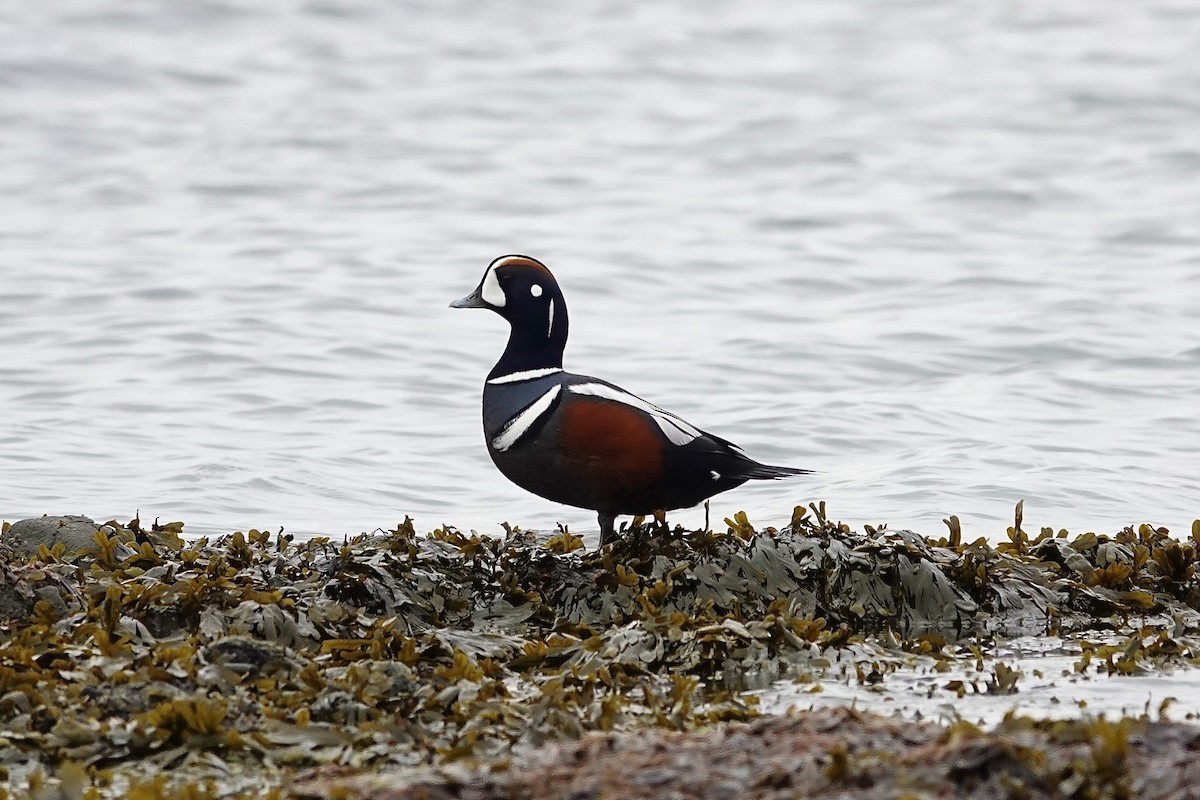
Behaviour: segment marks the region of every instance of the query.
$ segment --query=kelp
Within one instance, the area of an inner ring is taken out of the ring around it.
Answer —
[[[962,721],[948,726],[886,718],[846,708],[769,717],[692,734],[655,730],[640,733],[592,733],[577,741],[545,747],[510,769],[444,767],[355,776],[310,775],[293,787],[294,797],[307,800],[336,796],[376,800],[475,800],[611,798],[650,800],[665,797],[751,800],[936,798],[1055,800],[1169,800],[1194,796],[1200,785],[1195,749],[1200,740],[1200,729],[1184,724],[1128,718],[1111,721],[1102,718],[1047,722],[1012,716],[988,733]]]
[[[487,762],[500,770],[536,748],[598,732],[669,730],[687,733],[757,717],[756,698],[744,692],[786,677],[803,681],[849,667],[862,683],[880,679],[901,655],[915,653],[937,660],[972,659],[998,635],[1072,633],[1081,644],[1081,668],[1127,675],[1195,661],[1200,648],[1190,637],[1200,619],[1195,562],[1199,523],[1188,542],[1146,524],[1110,536],[1044,531],[1032,538],[1021,529],[1020,509],[1004,541],[964,543],[956,518],[943,539],[873,527],[861,534],[829,519],[823,504],[795,510],[790,526],[757,530],[743,513],[728,520],[724,533],[631,524],[613,546],[593,551],[566,528],[545,537],[507,525],[499,538],[443,527],[421,535],[410,518],[390,530],[351,538],[296,541],[284,533],[252,530],[214,539],[185,540],[182,523],[105,522],[82,549],[41,545],[34,554],[0,551],[0,776],[25,793],[58,792],[80,797],[266,795],[301,769],[398,770]],[[995,691],[1014,691],[1020,676],[995,666]]]

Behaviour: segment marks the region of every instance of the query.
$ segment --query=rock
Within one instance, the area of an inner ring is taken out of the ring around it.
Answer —
[[[5,583],[0,585],[0,620],[24,619],[31,613],[36,601],[30,594],[27,586],[21,586]]]
[[[61,618],[67,616],[69,612],[69,607],[60,590],[52,586],[44,586],[36,589],[35,592],[37,599],[46,601],[50,606],[53,613],[56,618]]]
[[[0,548],[0,621],[11,620],[20,620],[22,625],[27,625],[39,601],[44,601],[48,605],[44,610],[57,620],[71,613],[71,609],[79,609],[87,605],[79,590],[56,572],[45,570],[33,562],[12,563],[6,559],[7,553]]]
[[[17,554],[31,556],[37,553],[40,545],[44,544],[49,548],[62,541],[69,554],[76,554],[95,545],[95,534],[99,527],[93,520],[85,516],[67,515],[63,516],[32,518],[18,521],[12,524],[3,538],[3,542]]]
[[[186,697],[186,692],[171,684],[161,681],[146,682],[138,681],[134,683],[117,685],[110,683],[86,686],[80,694],[105,716],[126,719],[136,714],[142,713],[162,703]]]
[[[225,637],[203,649],[202,654],[204,662],[221,666],[238,674],[270,675],[280,671],[287,672],[296,667],[299,662],[289,648],[278,644],[264,641],[247,636],[234,635]]]
[[[340,726],[361,724],[370,718],[370,710],[365,704],[358,701],[347,691],[335,690],[324,693],[313,702],[310,707],[312,719],[319,722],[325,722]]]

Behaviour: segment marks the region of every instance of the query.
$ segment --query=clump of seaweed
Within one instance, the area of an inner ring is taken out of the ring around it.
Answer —
[[[286,775],[302,769],[406,769],[484,762],[501,767],[515,755],[596,732],[668,730],[684,735],[758,716],[753,689],[848,663],[863,684],[882,681],[890,669],[887,652],[917,654],[944,663],[965,649],[952,644],[1004,634],[1113,629],[1115,619],[1139,620],[1123,628],[1124,644],[1086,642],[1082,660],[1124,675],[1197,660],[1196,646],[1185,635],[1199,620],[1194,541],[1180,542],[1148,524],[1109,535],[1023,532],[1020,507],[1006,541],[965,543],[955,517],[948,540],[878,526],[856,534],[816,504],[796,509],[787,528],[756,528],[741,512],[719,533],[630,524],[615,545],[594,551],[564,527],[545,538],[507,525],[501,538],[442,527],[421,535],[408,517],[391,531],[342,539],[296,541],[282,532],[251,530],[213,539],[185,540],[181,523],[106,522],[83,548],[41,544],[35,552],[0,549],[0,775],[29,793],[81,786],[72,796],[168,797],[206,785],[228,797],[277,791]],[[876,770],[849,749],[824,770],[842,780]],[[1019,674],[998,663],[987,690],[1017,692]],[[1148,624],[1151,619],[1170,620],[1170,631]]]
[[[1192,751],[1200,734],[1191,725],[1124,718],[1115,722],[1102,718],[1049,722],[1011,716],[989,733],[962,721],[946,727],[924,722],[890,719],[845,708],[768,717],[691,734],[654,730],[641,733],[591,733],[577,741],[544,747],[520,764],[498,770],[490,762],[450,772],[432,769],[371,776],[326,776],[318,771],[292,789],[298,798],[315,800],[338,792],[356,798],[505,800],[514,797],[560,800],[583,797],[619,797],[625,800],[652,800],[666,795],[712,800],[734,796],[746,800],[853,797],[868,800],[903,797],[999,798],[1121,800],[1161,800],[1189,796],[1200,787]]]

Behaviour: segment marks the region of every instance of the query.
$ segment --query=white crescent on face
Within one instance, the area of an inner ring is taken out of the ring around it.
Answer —
[[[490,266],[485,274],[482,284],[481,296],[484,301],[494,307],[500,308],[506,306],[506,296],[497,278],[495,266]]]

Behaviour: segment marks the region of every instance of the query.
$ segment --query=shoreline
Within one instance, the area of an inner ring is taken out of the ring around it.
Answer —
[[[94,523],[84,518],[46,518],[3,526],[0,550],[0,764],[10,787],[45,797],[121,797],[135,787],[142,797],[309,797],[337,790],[348,797],[499,797],[534,786],[547,798],[568,783],[554,761],[572,755],[583,791],[635,797],[686,785],[700,764],[718,764],[732,737],[762,742],[761,758],[727,766],[730,775],[705,781],[713,796],[784,797],[786,791],[846,792],[846,779],[939,792],[974,757],[972,785],[956,784],[960,797],[1019,778],[1034,798],[1060,796],[1053,779],[1084,786],[1135,787],[1170,755],[1199,776],[1187,722],[1171,723],[1172,704],[1146,708],[1139,718],[1050,721],[1018,716],[987,733],[961,719],[944,724],[848,711],[844,703],[781,714],[764,713],[763,690],[783,684],[819,694],[852,689],[868,700],[883,691],[927,687],[933,702],[952,705],[974,695],[1036,697],[1035,671],[1014,667],[1006,644],[1021,635],[1060,642],[1074,679],[1185,674],[1200,661],[1200,582],[1196,575],[1196,541],[1145,525],[1106,535],[1027,534],[1018,515],[1003,542],[964,542],[956,527],[938,540],[884,528],[856,534],[815,507],[794,510],[791,526],[758,530],[741,513],[721,533],[632,527],[614,547],[594,551],[568,531],[537,537],[513,527],[499,540],[444,528],[418,533],[410,519],[383,535],[301,541],[258,530],[186,541],[181,523]],[[1027,761],[1034,740],[1077,767],[1048,769]],[[618,775],[626,788],[603,783],[614,751],[641,766]],[[812,744],[808,732],[832,721],[846,728]],[[805,754],[793,771],[780,767],[784,744]],[[1119,751],[1126,777],[1108,775],[1105,758]],[[935,770],[928,762],[936,752],[949,759]]]

